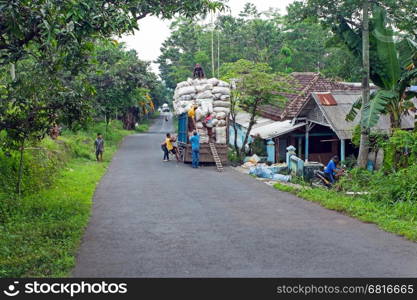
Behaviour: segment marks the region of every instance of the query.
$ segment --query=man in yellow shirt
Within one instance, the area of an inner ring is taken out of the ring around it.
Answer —
[[[197,107],[198,106],[194,105],[188,110],[188,130],[189,132],[193,132],[196,128],[195,113]]]
[[[176,149],[177,148],[173,146],[172,142],[176,140],[175,137],[171,137],[170,133],[168,133],[166,134],[165,145],[166,147],[168,152],[169,154],[169,152],[175,155],[178,162],[179,159],[178,154],[178,153]],[[168,161],[169,159],[168,157],[166,160],[164,155],[164,161]]]

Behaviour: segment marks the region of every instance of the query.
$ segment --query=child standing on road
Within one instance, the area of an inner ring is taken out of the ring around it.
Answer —
[[[97,138],[94,143],[95,147],[95,152],[97,161],[103,161],[104,144],[104,140],[102,137],[101,133],[98,133],[97,136]]]

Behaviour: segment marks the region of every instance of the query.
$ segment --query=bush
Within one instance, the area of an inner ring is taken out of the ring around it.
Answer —
[[[70,156],[67,153],[63,148],[48,137],[38,144],[28,145],[24,153],[24,160],[22,178],[22,191],[37,191],[50,185],[53,181],[53,174],[68,161]],[[10,194],[14,193],[17,182],[20,157],[20,153],[16,151],[4,151],[0,150],[0,168],[1,172],[0,181],[0,187],[3,193]]]
[[[229,149],[227,155],[229,163],[230,161],[232,164],[236,164],[236,165],[241,163],[241,161],[237,154],[235,150]]]
[[[397,170],[401,168],[405,168],[417,162],[417,132],[413,131],[396,130],[390,138],[390,139],[385,142],[383,146],[384,152],[384,169],[387,171],[393,171]]]
[[[382,171],[372,172],[357,168],[352,170],[337,183],[340,188],[345,191],[365,191],[370,193],[364,196],[367,199],[373,201],[382,201],[388,204],[403,201],[410,201],[417,202],[417,164],[416,164],[396,172],[389,173],[385,173]]]
[[[402,201],[412,201],[417,204],[417,164],[402,170],[387,175],[379,172],[373,176],[372,175],[369,192],[370,190],[369,198],[373,200],[383,201],[388,203],[392,203]]]

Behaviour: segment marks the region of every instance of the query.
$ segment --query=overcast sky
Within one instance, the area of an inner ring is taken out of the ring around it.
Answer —
[[[163,21],[155,17],[147,17],[139,22],[139,26],[140,30],[133,35],[123,37],[122,41],[126,43],[128,48],[132,48],[136,49],[139,55],[140,59],[148,61],[155,61],[160,54],[160,48],[165,39],[169,38],[170,32],[169,27],[170,21]],[[280,9],[281,13],[286,13],[285,7],[294,0],[253,0],[251,1],[229,0],[228,5],[231,9],[232,15],[238,15],[246,2],[251,2],[255,4],[259,11],[264,11],[271,7]],[[158,65],[152,64],[152,69],[159,74],[157,66]]]

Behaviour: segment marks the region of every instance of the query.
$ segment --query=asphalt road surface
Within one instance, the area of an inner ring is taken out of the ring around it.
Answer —
[[[161,118],[154,123],[149,133],[128,136],[113,160],[109,169],[96,190],[92,215],[78,254],[76,266],[72,273],[74,277],[317,277],[417,277],[417,244],[380,230],[372,224],[367,224],[274,189],[246,175],[226,167],[224,174],[216,172],[214,167],[205,167],[198,169],[174,161],[162,162],[163,155],[160,146],[166,132],[172,131],[172,123]]]

